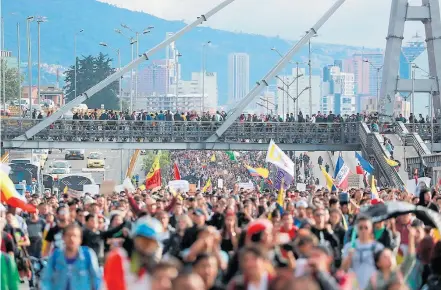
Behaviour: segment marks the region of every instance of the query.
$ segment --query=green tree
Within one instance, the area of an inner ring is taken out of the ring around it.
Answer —
[[[76,80],[77,94],[75,92],[75,66],[73,65],[69,67],[65,74],[65,88],[66,96],[69,101],[73,100],[75,96],[83,93],[107,77],[115,72],[115,68],[111,68],[112,59],[105,54],[101,53],[96,57],[91,55],[76,59],[77,65],[77,73]],[[117,95],[118,91],[118,82],[115,81],[97,93],[84,103],[90,108],[101,108],[101,105],[104,105],[105,109],[119,109],[119,103]]]
[[[9,102],[15,99],[19,99],[19,88],[23,79],[23,76],[19,79],[17,71],[17,68],[11,68],[7,66],[7,62],[6,61],[2,61],[1,66],[0,82],[1,86],[0,85],[1,91],[0,93],[1,97],[1,101],[3,101],[3,86],[5,89],[5,98],[7,102]],[[5,82],[3,82],[3,71],[5,74]]]
[[[160,163],[161,171],[161,176],[162,180],[166,181],[170,180],[171,172],[171,159],[169,151],[161,151]],[[146,155],[143,156],[142,165],[142,170],[144,170],[146,174],[148,173],[151,168],[152,165],[157,154],[157,151],[151,150],[146,152]]]

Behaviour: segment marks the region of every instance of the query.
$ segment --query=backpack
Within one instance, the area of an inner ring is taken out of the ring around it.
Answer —
[[[364,259],[363,258],[362,252],[370,251],[372,255],[374,261],[375,261],[374,258],[375,251],[377,244],[375,243],[374,242],[370,249],[365,250],[367,249],[360,250],[359,248],[355,247],[354,249],[358,252],[360,252],[360,258],[359,263],[361,264],[365,263]]]

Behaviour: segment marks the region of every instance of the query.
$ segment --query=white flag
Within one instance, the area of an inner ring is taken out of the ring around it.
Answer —
[[[289,174],[293,177],[294,177],[294,172],[295,168],[294,163],[274,142],[272,139],[269,145],[266,157],[266,162],[272,163],[273,164],[283,170]]]

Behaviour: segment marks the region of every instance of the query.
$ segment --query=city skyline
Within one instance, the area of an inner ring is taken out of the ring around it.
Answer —
[[[315,0],[296,2],[294,6],[290,1],[281,0],[261,1],[260,5],[255,5],[254,0],[237,0],[218,15],[211,19],[205,26],[236,32],[241,32],[271,36],[278,36],[292,41],[297,39],[335,2],[327,0]],[[353,45],[384,48],[385,46],[391,5],[390,1],[378,0],[347,1],[320,31],[320,42],[339,44],[343,43]],[[219,0],[151,0],[147,3],[142,0],[98,0],[100,1],[136,11],[142,11],[167,20],[183,20],[187,22],[202,14],[220,2]],[[411,39],[415,32],[424,32],[423,26],[418,23],[408,23],[404,39]],[[419,0],[411,0],[408,2],[418,5]],[[243,17],[252,8],[253,13]]]

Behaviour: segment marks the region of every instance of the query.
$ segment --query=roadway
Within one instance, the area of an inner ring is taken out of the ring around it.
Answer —
[[[85,150],[85,160],[68,160],[71,166],[71,174],[79,173],[83,173],[83,169],[87,169],[87,156],[92,152],[100,152],[105,160],[105,170],[104,174],[100,173],[92,173],[92,177],[96,184],[101,184],[104,179],[109,180],[114,180],[118,185],[121,180],[121,168],[123,168],[123,175],[125,175],[129,161],[131,156],[129,150],[103,150],[98,149],[94,150]],[[58,150],[53,150],[51,154],[48,155],[48,159],[45,165],[44,173],[49,173],[51,163],[57,160],[65,160],[65,150],[62,151]]]

